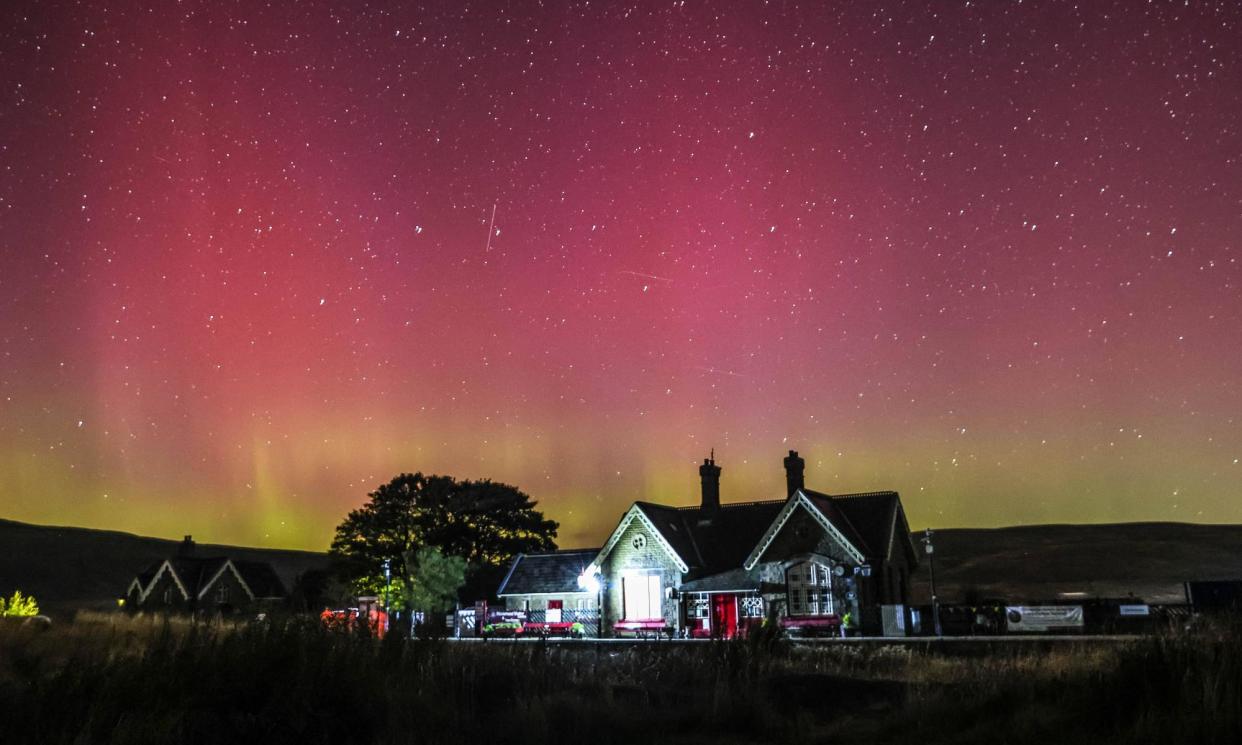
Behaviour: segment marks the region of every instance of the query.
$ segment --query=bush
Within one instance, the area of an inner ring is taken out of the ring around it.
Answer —
[[[0,616],[7,617],[33,617],[39,614],[38,604],[32,596],[25,596],[19,591],[15,591],[7,601],[0,595]]]

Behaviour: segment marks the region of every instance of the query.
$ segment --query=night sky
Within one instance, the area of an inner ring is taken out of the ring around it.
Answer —
[[[923,2],[399,3],[103,2],[6,2],[0,30],[0,517],[224,542],[323,549],[342,516],[397,472],[418,470],[513,483],[538,499],[569,547],[600,542],[631,501],[697,502],[697,463],[715,447],[725,502],[783,497],[782,455],[793,447],[807,458],[807,485],[828,492],[899,489],[914,527],[1151,520],[1242,522],[1242,5],[1230,2]]]

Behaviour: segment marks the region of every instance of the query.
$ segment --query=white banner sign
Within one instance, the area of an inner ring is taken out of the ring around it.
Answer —
[[[1083,625],[1083,610],[1081,606],[1012,606],[1006,608],[1007,629],[1011,632],[1044,632],[1054,629],[1081,629]]]

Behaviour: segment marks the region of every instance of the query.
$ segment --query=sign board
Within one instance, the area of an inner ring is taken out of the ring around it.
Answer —
[[[1120,616],[1150,616],[1150,611],[1149,606],[1145,604],[1132,604],[1128,605],[1119,605],[1119,612]]]
[[[881,605],[881,627],[883,636],[888,637],[906,637],[905,610],[904,605]]]
[[[1007,630],[1011,632],[1025,632],[1040,633],[1052,630],[1079,629],[1083,628],[1083,606],[1007,606],[1006,611]]]

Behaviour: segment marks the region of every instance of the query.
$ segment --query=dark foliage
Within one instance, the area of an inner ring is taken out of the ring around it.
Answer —
[[[344,575],[351,580],[378,579],[387,559],[395,576],[406,576],[406,558],[424,546],[437,548],[446,556],[456,556],[467,560],[465,597],[486,596],[495,591],[506,565],[519,553],[556,549],[557,522],[545,518],[527,494],[509,485],[488,481],[458,481],[449,476],[402,474],[372,492],[366,505],[351,512],[338,527],[330,551]]]

